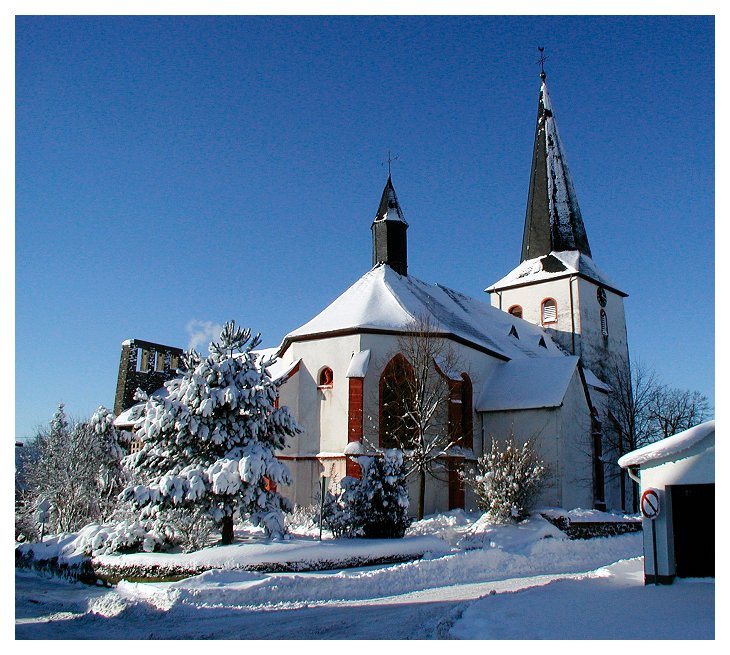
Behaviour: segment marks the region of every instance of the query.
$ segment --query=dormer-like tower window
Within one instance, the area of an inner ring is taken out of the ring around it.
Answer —
[[[521,305],[513,305],[508,309],[508,313],[518,318],[523,318],[523,310]]]
[[[553,323],[557,322],[557,305],[555,300],[551,298],[547,298],[542,302],[541,311],[541,319],[543,324]]]

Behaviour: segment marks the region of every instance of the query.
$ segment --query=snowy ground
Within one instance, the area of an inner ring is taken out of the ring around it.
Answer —
[[[326,572],[272,574],[230,569],[213,570],[178,582],[137,584],[124,582],[112,588],[91,587],[25,570],[16,570],[16,639],[610,639],[712,639],[714,635],[714,580],[682,580],[670,586],[643,586],[640,534],[572,542],[539,517],[519,526],[493,527],[459,511],[426,519],[410,529],[413,537],[439,537],[444,545],[420,561]],[[349,542],[361,547],[363,540]],[[302,548],[296,539],[291,547]]]

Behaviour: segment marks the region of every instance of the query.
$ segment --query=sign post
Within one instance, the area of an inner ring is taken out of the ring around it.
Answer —
[[[652,549],[654,568],[654,582],[655,586],[659,584],[658,579],[657,545],[656,540],[656,529],[654,520],[659,514],[660,510],[659,491],[653,488],[648,488],[642,494],[640,504],[642,514],[645,518],[650,519],[652,531]]]
[[[36,522],[41,524],[40,542],[43,542],[44,534],[44,530],[45,522],[47,522],[48,518],[49,511],[51,507],[50,502],[46,498],[42,498],[36,505],[36,515],[35,513]]]
[[[327,487],[328,478],[322,475],[321,480],[321,490],[320,488],[321,496],[320,506],[319,529],[319,538],[320,542],[322,539],[323,517]]]

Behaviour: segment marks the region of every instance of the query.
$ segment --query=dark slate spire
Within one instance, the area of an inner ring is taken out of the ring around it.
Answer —
[[[590,257],[591,253],[584,225],[557,128],[545,82],[546,76],[543,69],[541,73],[542,84],[540,94],[536,130],[522,248],[521,261],[537,258],[553,251],[578,251]]]
[[[394,189],[390,175],[389,174],[377,212],[371,227],[373,248],[373,265],[386,264],[401,275],[407,275],[407,244],[406,231],[408,227]]]

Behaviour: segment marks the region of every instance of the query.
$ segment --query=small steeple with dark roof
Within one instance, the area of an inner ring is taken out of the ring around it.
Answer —
[[[527,207],[521,257],[521,261],[533,259],[555,251],[578,251],[590,257],[591,253],[580,210],[558,132],[546,84],[546,75],[543,68],[540,75],[542,82],[540,93]],[[541,64],[545,61],[541,55]]]
[[[373,249],[373,267],[384,263],[401,275],[407,275],[407,244],[406,231],[408,226],[397,198],[392,182],[391,176],[389,174],[375,218],[371,226]]]

